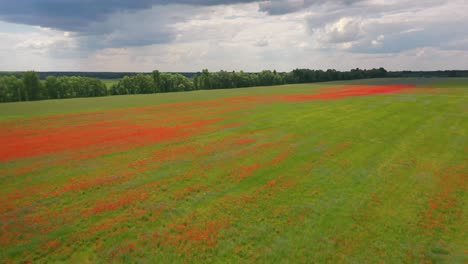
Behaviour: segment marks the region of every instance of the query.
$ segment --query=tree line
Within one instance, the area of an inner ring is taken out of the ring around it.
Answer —
[[[55,99],[133,94],[146,94],[214,89],[223,89],[247,87],[319,82],[339,80],[348,80],[370,78],[379,78],[387,76],[387,72],[384,68],[365,70],[359,69],[344,72],[333,70],[322,70],[296,69],[288,73],[265,70],[259,73],[233,72],[224,71],[212,72],[205,70],[195,74],[190,78],[178,73],[162,73],[156,70],[149,74],[137,74],[124,77],[108,88],[101,79],[87,77],[73,76],[49,76],[41,80],[39,74],[33,71],[23,73],[20,77],[13,75],[0,76],[0,102],[30,101],[50,99]]]
[[[41,80],[45,80],[48,76],[63,77],[70,77],[74,76],[95,78],[102,79],[120,79],[126,76],[132,76],[142,73],[136,72],[65,72],[37,72]],[[386,77],[397,77],[401,78],[410,77],[468,77],[468,70],[441,70],[437,71],[389,71]],[[24,73],[25,72],[10,72],[0,71],[0,77],[5,76],[14,76],[21,79]],[[180,74],[190,79],[192,79],[197,75],[201,74],[201,72],[177,72]],[[151,74],[151,72],[146,72],[145,74]]]
[[[89,97],[104,96],[108,95],[108,90],[105,84],[100,80],[95,78],[79,77],[75,76],[71,77],[59,77],[49,76],[43,81],[40,80],[38,74],[32,71],[23,73],[22,79],[14,76],[6,76],[0,77],[0,102],[30,101],[50,99],[61,99],[66,98]]]
[[[290,84],[320,82],[339,80],[348,80],[368,78],[379,78],[387,76],[387,71],[383,68],[367,70],[355,69],[348,72],[342,72],[334,70],[324,70],[296,69],[287,73],[280,73],[275,71],[265,70],[259,73],[233,72],[224,71],[214,72],[210,72],[206,69],[196,75],[191,79],[181,74],[162,73],[156,70],[149,74],[138,74],[134,76],[126,76],[117,83],[111,86],[109,92],[112,95],[161,93],[198,90],[223,89]]]

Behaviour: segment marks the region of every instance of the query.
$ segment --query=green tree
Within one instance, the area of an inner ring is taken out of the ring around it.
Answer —
[[[25,72],[23,76],[23,80],[24,86],[26,90],[26,100],[38,100],[40,99],[40,95],[41,85],[39,78],[36,72],[32,71],[27,71],[29,72]]]
[[[14,76],[3,76],[5,77],[0,77],[0,102],[6,102],[21,101],[25,100],[26,96],[24,86],[22,80],[17,78]]]
[[[111,94],[147,94],[154,93],[156,90],[154,80],[151,76],[143,74],[138,74],[134,76],[126,76],[115,85],[111,89]]]
[[[200,89],[212,89],[212,81],[210,72],[206,69],[203,69],[200,78]]]
[[[62,98],[59,96],[60,88],[60,84],[57,78],[53,76],[48,76],[45,81],[45,86],[48,94],[48,98],[53,99]]]
[[[155,92],[160,92],[161,90],[161,82],[162,84],[161,73],[157,70],[155,70],[152,72],[152,76],[154,84]]]
[[[135,85],[138,86],[140,95],[141,94],[146,94],[155,93],[155,89],[156,90],[154,81],[152,77],[147,75],[141,74],[139,74],[133,77],[132,76],[134,83],[135,81]]]

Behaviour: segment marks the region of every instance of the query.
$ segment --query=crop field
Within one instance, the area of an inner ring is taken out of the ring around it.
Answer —
[[[368,81],[337,82],[151,95],[122,96],[0,104],[0,258],[2,263],[389,263],[464,263],[468,261],[466,180],[468,175],[468,79],[379,79]]]

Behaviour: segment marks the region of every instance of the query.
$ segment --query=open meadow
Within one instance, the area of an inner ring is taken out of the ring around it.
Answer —
[[[467,223],[468,79],[383,79],[175,93],[84,98],[0,104],[0,258],[2,263],[270,263],[466,263],[468,259]]]

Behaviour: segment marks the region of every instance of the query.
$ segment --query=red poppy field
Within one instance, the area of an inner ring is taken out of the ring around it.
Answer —
[[[125,96],[128,105],[106,104],[107,98],[100,98],[107,109],[95,110],[86,107],[93,99],[71,99],[65,114],[53,102],[17,103],[1,108],[7,118],[0,119],[0,259],[5,263],[103,263],[114,262],[137,263],[204,263],[208,262],[237,263],[350,263],[462,263],[467,260],[466,224],[467,134],[468,87],[426,88],[414,85],[292,85],[270,88],[253,88],[250,94],[247,90],[155,95],[138,106],[139,97]],[[31,116],[13,113],[12,105],[25,112],[28,107],[44,108],[44,114],[31,110]]]

